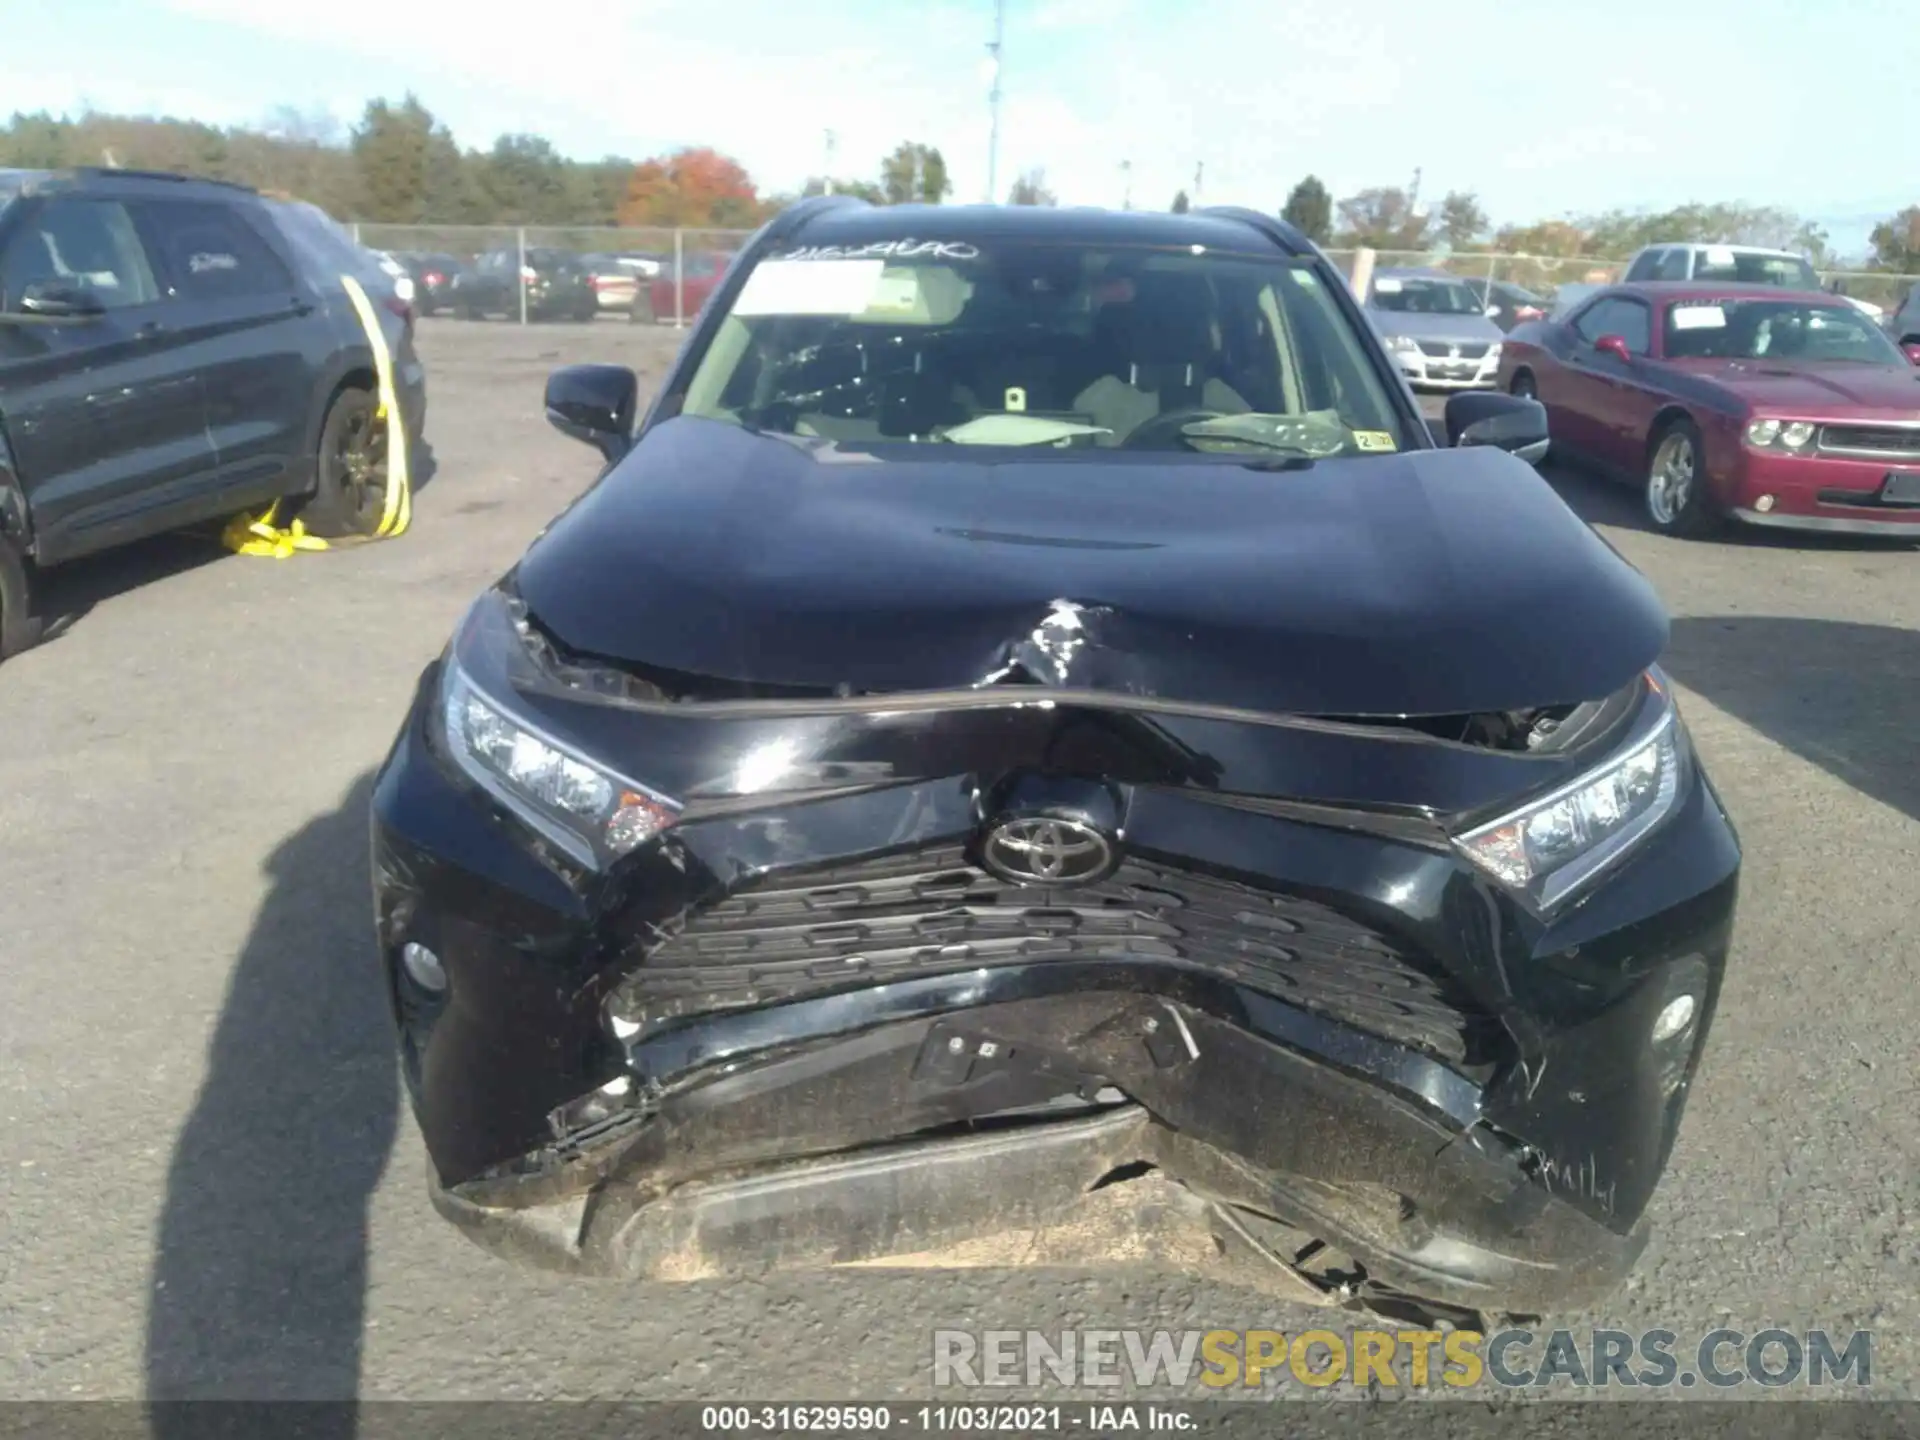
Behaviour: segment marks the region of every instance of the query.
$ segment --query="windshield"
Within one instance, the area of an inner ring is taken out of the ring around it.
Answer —
[[[0,211],[4,209],[18,194],[26,182],[35,172],[19,170],[0,169]]]
[[[1817,274],[1807,260],[1794,255],[1738,252],[1710,248],[1700,253],[1693,278],[1709,282],[1767,285],[1795,290],[1819,291],[1821,287]]]
[[[851,444],[889,442],[1039,446],[1039,453],[1111,446],[1170,452],[1281,453],[1319,458],[1405,449],[1412,442],[1365,350],[1311,265],[1267,255],[1058,244],[919,242],[908,239],[863,248],[819,247],[757,262],[730,306],[691,381],[681,411],[774,433]]]
[[[1676,303],[1666,312],[1664,354],[1669,358],[1715,358],[1845,362],[1908,366],[1908,362],[1883,332],[1854,307],[1752,299],[1719,299]]]
[[[1381,310],[1404,313],[1451,315],[1480,315],[1484,305],[1469,287],[1461,281],[1445,278],[1431,277],[1379,276],[1373,282],[1370,304]]]

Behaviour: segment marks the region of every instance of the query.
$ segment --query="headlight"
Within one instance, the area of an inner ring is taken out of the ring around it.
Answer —
[[[448,748],[461,770],[521,819],[585,866],[597,869],[628,853],[675,823],[679,809],[666,799],[571,750],[480,692],[451,655],[446,662],[442,693],[443,729]]]
[[[1680,797],[1687,759],[1685,740],[1671,705],[1652,732],[1600,766],[1548,796],[1456,838],[1455,844],[1467,858],[1543,912],[1561,903],[1619,859],[1667,818]]]
[[[1496,362],[1500,359],[1502,352],[1502,344],[1498,342],[1491,344],[1487,352],[1486,359],[1490,362]]]
[[[1784,422],[1778,419],[1763,418],[1752,421],[1746,428],[1745,437],[1747,443],[1758,448],[1781,448],[1790,451],[1804,450],[1813,440],[1817,426],[1808,422]]]
[[[1420,354],[1418,342],[1411,337],[1395,335],[1386,337],[1385,342],[1390,352],[1401,354]]]

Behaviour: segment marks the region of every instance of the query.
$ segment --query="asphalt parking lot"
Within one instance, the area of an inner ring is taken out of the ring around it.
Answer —
[[[777,1396],[828,1400],[928,1394],[934,1328],[1290,1326],[1252,1295],[1160,1277],[854,1272],[667,1290],[566,1282],[508,1268],[460,1240],[428,1207],[422,1153],[401,1099],[370,948],[367,789],[416,680],[464,606],[595,473],[595,456],[542,422],[540,382],[555,363],[619,359],[657,377],[675,333],[623,325],[519,327],[429,320],[422,328],[435,462],[409,534],[394,542],[284,560],[231,557],[203,539],[174,538],[64,574],[54,594],[74,618],[55,640],[0,669],[0,1398],[155,1396],[492,1398]],[[1601,1314],[1558,1319],[1639,1329],[1873,1328],[1875,1389],[1913,1395],[1920,1359],[1920,1125],[1913,1070],[1920,800],[1911,718],[1920,712],[1920,552],[1887,546],[1764,539],[1688,545],[1644,532],[1632,494],[1550,471],[1563,496],[1655,581],[1676,617],[1668,668],[1748,851],[1735,963],[1673,1165],[1654,1207],[1661,1234],[1634,1280]]]

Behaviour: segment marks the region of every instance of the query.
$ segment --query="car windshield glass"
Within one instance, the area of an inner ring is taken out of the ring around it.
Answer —
[[[760,260],[734,295],[690,383],[681,411],[769,432],[849,444],[897,442],[1035,447],[1037,453],[1115,446],[1180,453],[1287,453],[1318,458],[1406,449],[1412,442],[1360,339],[1312,265],[1267,255],[1009,242],[916,244],[910,240],[853,253],[827,246]]]
[[[1675,303],[1666,313],[1664,353],[1670,358],[1710,358],[1848,362],[1907,366],[1907,361],[1883,332],[1854,307],[1754,299],[1717,299]]]
[[[17,196],[32,172],[14,170],[0,169],[0,210],[4,210],[7,205]]]
[[[1714,250],[1710,248],[1700,253],[1693,278],[1709,282],[1766,285],[1798,290],[1817,291],[1821,288],[1817,274],[1806,260],[1798,256]]]
[[[1404,313],[1451,315],[1473,315],[1481,313],[1484,305],[1465,284],[1452,278],[1381,276],[1374,280],[1371,304],[1379,309]]]

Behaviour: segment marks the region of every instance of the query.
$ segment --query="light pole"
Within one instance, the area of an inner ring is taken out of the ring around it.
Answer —
[[[824,131],[825,139],[825,171],[823,177],[823,193],[830,195],[834,193],[834,183],[833,176],[837,143],[837,135],[831,128]]]
[[[1131,210],[1131,175],[1132,163],[1130,159],[1124,159],[1119,163],[1123,176],[1123,210]]]
[[[986,203],[992,204],[997,202],[997,172],[1002,94],[1000,77],[1004,30],[1005,0],[995,0],[993,41],[988,45],[991,82],[989,95],[990,119],[989,148],[987,170]]]
[[[1196,169],[1191,204],[1194,208],[1198,208],[1201,202],[1202,184],[1204,169],[1204,161],[1196,162]]]

